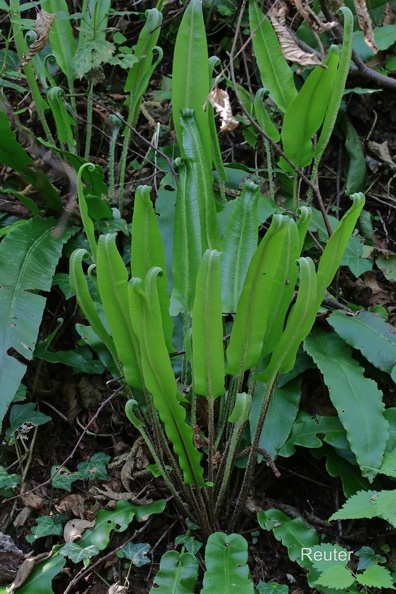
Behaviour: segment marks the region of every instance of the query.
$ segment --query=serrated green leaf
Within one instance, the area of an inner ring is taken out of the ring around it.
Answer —
[[[328,321],[338,334],[351,346],[361,351],[364,356],[377,368],[391,375],[393,380],[396,381],[396,332],[395,328],[378,315],[363,310],[352,316],[345,315],[345,312],[339,311],[334,312],[329,316]]]
[[[385,453],[379,472],[386,475],[390,477],[396,478],[396,449]]]
[[[310,556],[314,568],[321,572],[325,571],[330,565],[337,565],[342,567],[346,565],[350,559],[351,552],[337,544],[325,543],[321,543],[310,548],[309,551]]]
[[[223,594],[229,594],[233,592],[242,592],[245,594],[253,594],[254,590],[253,584],[249,575],[249,568],[247,564],[248,554],[248,547],[247,542],[244,537],[238,534],[232,534],[228,535],[218,532],[210,535],[206,545],[205,556],[206,571],[204,575],[203,584],[201,594],[214,594],[220,592]]]
[[[356,577],[357,582],[364,586],[368,587],[381,588],[387,588],[393,590],[395,589],[393,579],[391,574],[389,570],[385,567],[378,565],[374,565],[369,567],[361,574],[357,574]]]
[[[396,528],[396,490],[392,490],[386,491],[384,490],[379,492],[374,502],[374,507],[376,511],[376,514],[386,520]]]
[[[348,499],[340,510],[333,514],[328,520],[331,521],[341,519],[354,519],[367,518],[369,519],[375,517],[377,514],[375,503],[378,493],[377,491],[360,491]]]
[[[355,579],[350,570],[345,567],[338,565],[333,565],[326,569],[325,569],[318,579],[317,578],[316,583],[320,586],[330,587],[336,590],[343,590],[349,587],[354,583]]]
[[[363,471],[364,476],[373,479],[377,473],[382,461],[388,437],[388,423],[384,415],[385,407],[382,398],[382,393],[374,381],[364,376],[364,370],[352,357],[350,349],[336,334],[319,330],[305,339],[304,348],[316,363],[324,376],[325,382],[329,389],[330,398],[337,411],[340,420],[346,430],[351,449],[356,456],[359,465]]]
[[[159,570],[155,576],[154,583],[158,588],[152,587],[149,594],[168,594],[172,591],[172,594],[193,594],[198,575],[198,563],[195,557],[189,553],[180,554],[178,551],[168,551],[161,558]]]

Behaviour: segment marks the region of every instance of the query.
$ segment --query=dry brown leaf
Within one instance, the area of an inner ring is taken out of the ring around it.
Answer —
[[[396,23],[396,12],[393,6],[390,2],[387,2],[385,6],[384,16],[383,20],[382,25],[392,25]]]
[[[66,542],[73,542],[81,537],[85,529],[89,528],[93,528],[95,525],[95,521],[91,521],[79,519],[74,519],[69,521],[65,524],[64,529],[63,535]]]
[[[70,512],[75,516],[81,518],[85,516],[86,507],[84,504],[84,498],[79,494],[69,494],[64,497],[56,506],[55,504],[55,509],[60,513],[70,514]]]
[[[326,67],[315,54],[306,52],[300,48],[290,32],[285,25],[281,24],[272,14],[269,14],[270,19],[279,41],[285,59],[303,67],[312,65]]]
[[[301,0],[291,0],[300,14],[304,19],[312,30],[318,33],[322,33],[328,31],[334,27],[338,24],[336,21],[326,22],[322,22],[320,19],[307,3],[305,3]]]
[[[208,100],[214,108],[216,112],[220,114],[221,122],[220,132],[225,131],[230,131],[234,129],[238,126],[238,121],[234,119],[232,112],[230,99],[228,93],[224,90],[220,89],[216,86],[209,92]]]
[[[25,557],[23,553],[16,545],[10,536],[0,532],[0,584],[7,584],[13,581],[16,576],[18,569]]]
[[[378,158],[382,161],[387,164],[394,169],[396,168],[396,164],[391,155],[389,149],[387,141],[382,142],[384,143],[379,143],[372,141],[368,141],[367,145],[371,152]]]
[[[20,527],[25,525],[28,519],[29,519],[33,509],[28,506],[26,506],[18,513],[14,521],[13,520],[13,525],[16,527]]]
[[[7,589],[7,593],[11,594],[21,586],[27,579],[31,573],[36,564],[47,559],[52,555],[52,551],[40,554],[34,557],[27,556],[20,566],[18,570],[15,578],[13,582]]]
[[[354,0],[354,4],[358,20],[359,25],[364,34],[364,39],[367,46],[371,48],[374,53],[378,53],[378,49],[375,42],[371,19],[369,15],[365,0]]]
[[[25,506],[29,507],[33,509],[38,510],[42,508],[44,503],[43,498],[34,493],[27,493],[29,494],[22,495],[21,498]]]
[[[48,40],[50,29],[53,21],[55,17],[55,15],[39,9],[37,13],[35,25],[35,31],[37,35],[37,39],[31,44],[29,48],[29,52],[27,56],[23,56],[18,70],[19,74],[22,71],[23,67],[30,63],[34,56],[43,49],[46,44]]]

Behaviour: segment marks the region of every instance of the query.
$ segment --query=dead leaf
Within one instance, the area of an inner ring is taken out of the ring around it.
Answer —
[[[386,2],[383,20],[382,25],[392,25],[396,23],[396,12],[394,8],[390,2]]]
[[[289,30],[286,25],[286,17],[288,10],[288,8],[285,2],[279,2],[269,11],[268,15],[278,38],[282,52],[286,60],[290,61],[297,64],[301,67],[315,65],[322,66],[323,68],[327,68],[315,54],[307,52],[300,48],[296,41]]]
[[[28,519],[29,519],[33,509],[28,506],[26,506],[18,513],[14,521],[13,520],[13,525],[16,527],[21,527],[25,525]]]
[[[13,582],[7,589],[7,594],[11,594],[21,586],[28,578],[34,568],[36,564],[49,558],[53,553],[52,551],[44,553],[34,556],[36,557],[27,556],[20,566],[18,570],[15,578]]]
[[[238,122],[233,116],[232,112],[230,99],[227,91],[220,89],[216,86],[209,92],[208,100],[218,114],[220,114],[221,122],[220,132],[225,131],[230,131],[234,129],[238,126]]]
[[[358,20],[359,25],[364,34],[364,39],[367,46],[371,48],[374,53],[378,53],[378,48],[375,41],[373,32],[371,19],[369,15],[365,0],[354,0],[354,4]]]
[[[91,521],[79,519],[74,519],[69,521],[65,525],[63,535],[66,542],[73,542],[81,537],[85,529],[89,528],[93,528],[95,525],[95,521]]]
[[[8,584],[16,577],[17,571],[25,556],[21,550],[16,545],[10,536],[0,532],[0,584]]]
[[[322,22],[316,14],[310,7],[308,3],[304,3],[300,0],[291,0],[300,14],[304,19],[312,30],[318,33],[322,33],[328,31],[339,24],[335,21],[327,22]]]
[[[389,149],[387,142],[379,143],[372,141],[368,141],[367,145],[371,152],[378,158],[382,161],[387,164],[394,169],[396,168],[396,164],[391,155]]]
[[[30,45],[28,55],[22,58],[18,71],[20,74],[24,66],[30,63],[34,56],[44,48],[48,40],[50,29],[55,16],[55,15],[39,9],[37,13],[35,24],[35,31],[37,35],[37,39]]]
[[[69,494],[64,497],[55,507],[58,512],[59,513],[71,514],[70,513],[79,518],[83,518],[85,514],[86,508],[84,504],[84,498],[79,494]]]
[[[34,493],[29,493],[21,496],[22,501],[24,504],[26,506],[36,510],[42,509],[44,503],[43,498]]]

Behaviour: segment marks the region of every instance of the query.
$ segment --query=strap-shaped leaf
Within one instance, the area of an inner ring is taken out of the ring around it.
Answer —
[[[252,403],[252,398],[251,394],[245,393],[239,393],[236,395],[236,399],[234,408],[228,419],[229,423],[237,423],[241,425],[246,422],[249,417],[249,415]]]
[[[283,55],[278,39],[270,21],[259,8],[257,0],[250,0],[249,5],[249,14],[250,28],[253,39],[253,45],[263,87],[268,90],[271,98],[284,113],[297,95],[297,91],[295,87],[293,73],[286,61]]]
[[[298,262],[300,269],[300,285],[295,305],[294,305],[287,321],[286,327],[273,352],[269,364],[264,373],[259,375],[257,378],[266,383],[278,373],[285,373],[289,371],[293,368],[295,361],[298,347],[311,330],[316,317],[316,309],[313,307],[316,299],[316,277],[314,263],[310,258],[299,258]]]
[[[213,399],[225,393],[224,380],[225,373],[224,368],[224,355],[222,309],[220,277],[220,253],[215,250],[208,250],[203,255],[202,262],[197,277],[196,293],[192,317],[192,342],[193,384],[195,392],[208,398]]]
[[[155,407],[164,425],[166,434],[178,456],[180,467],[183,471],[185,484],[204,485],[203,476],[203,470],[200,465],[200,456],[193,444],[193,429],[185,422],[186,412],[180,403],[178,390],[162,330],[159,326],[158,314],[155,310],[157,306],[153,292],[153,279],[158,274],[158,269],[152,269],[146,277],[145,286],[149,288],[151,298],[149,300],[142,287],[140,282],[133,279],[130,285],[132,290],[129,299],[131,319],[139,322],[134,326],[139,340],[144,381],[146,388],[152,395]]]
[[[177,551],[167,551],[161,558],[159,570],[154,579],[154,583],[159,588],[151,588],[149,594],[168,594],[172,592],[174,594],[193,594],[195,585],[198,577],[198,563],[195,556],[187,552],[182,554]]]
[[[203,588],[200,594],[229,594],[237,592],[248,594],[254,594],[254,587],[249,574],[249,568],[247,563],[248,555],[248,547],[247,542],[244,537],[238,534],[230,534],[228,535],[218,532],[210,535],[206,545],[205,558],[206,570],[203,581]]]
[[[300,254],[299,244],[300,246],[299,235],[295,221],[291,217],[288,221],[286,234],[281,245],[280,264],[278,268],[272,284],[271,289],[266,297],[267,305],[267,323],[263,346],[262,358],[272,352],[278,342],[283,331],[285,318],[293,296],[298,273],[298,269],[295,263]]]
[[[138,341],[130,320],[128,296],[128,273],[116,246],[116,234],[107,234],[99,238],[97,253],[97,271],[98,289],[117,352],[118,358],[123,365],[125,380],[130,387],[142,388],[142,381],[140,369],[140,358]]]
[[[62,71],[71,82],[75,79],[74,63],[73,60],[76,49],[76,45],[70,18],[62,18],[56,13],[70,14],[66,0],[44,0],[41,6],[45,11],[56,15],[51,27],[49,36],[52,54],[54,54],[57,62]]]
[[[200,218],[201,228],[202,248],[204,252],[207,249],[220,249],[220,239],[217,222],[216,209],[213,188],[213,176],[211,164],[211,153],[205,152],[205,147],[199,127],[197,114],[192,110],[186,109],[182,111],[179,119],[182,132],[182,145],[185,158],[189,160],[191,165],[191,179],[188,187],[189,199],[194,199],[193,196],[196,195]]]
[[[365,476],[372,480],[380,468],[388,437],[388,423],[384,415],[385,408],[382,398],[382,393],[378,388],[376,382],[364,376],[364,369],[353,359],[350,347],[339,337],[334,333],[328,333],[318,330],[315,334],[306,338],[304,344],[304,348],[313,359],[324,376],[325,382],[329,389],[330,398],[338,413],[339,418],[346,431],[349,443]]]
[[[187,312],[192,310],[195,295],[196,279],[202,255],[201,229],[198,202],[198,196],[194,193],[190,193],[189,189],[193,183],[191,163],[187,160],[176,159],[175,164],[178,170],[178,179],[175,214],[172,277],[171,314],[175,316],[181,311]]]
[[[48,91],[47,96],[48,102],[52,112],[55,121],[58,139],[62,143],[67,144],[71,152],[76,145],[76,143],[72,127],[76,125],[76,121],[71,116],[66,107],[64,100],[65,93],[63,89],[59,87],[53,87]]]
[[[315,148],[315,157],[320,159],[330,139],[331,134],[333,130],[338,113],[350,67],[352,48],[353,24],[354,24],[352,12],[344,5],[340,10],[344,16],[343,33],[343,42],[337,72],[330,97],[328,101],[326,113],[318,141]]]
[[[172,79],[172,106],[173,120],[179,147],[183,146],[181,125],[179,119],[181,111],[186,108],[194,110],[197,121],[197,128],[200,132],[202,143],[202,149],[211,164],[211,153],[210,130],[208,123],[208,112],[204,111],[203,107],[207,99],[210,89],[210,75],[208,65],[208,52],[205,27],[203,16],[201,0],[191,0],[186,9],[179,27],[176,39],[173,62]],[[182,148],[182,156],[184,156],[184,149]],[[217,246],[205,246],[214,248]]]
[[[273,123],[264,105],[264,96],[267,91],[263,88],[258,90],[255,96],[254,103],[254,110],[256,117],[257,121],[260,126],[269,137],[275,142],[279,142],[280,138],[280,134],[278,130]]]
[[[70,259],[69,274],[69,279],[70,285],[76,296],[77,302],[82,312],[96,334],[106,346],[115,361],[119,359],[112,339],[102,322],[98,313],[94,302],[90,294],[86,278],[82,268],[82,259],[89,253],[83,249],[78,249],[73,252]]]
[[[353,203],[349,210],[345,213],[336,229],[328,241],[320,259],[317,274],[317,298],[314,307],[316,312],[325,297],[327,288],[331,283],[340,265],[346,246],[365,203],[365,199],[363,193],[358,193],[351,196]]]
[[[283,242],[289,226],[289,218],[281,215],[275,215],[269,229],[257,249],[251,261],[242,290],[233,324],[229,345],[227,349],[227,358],[228,362],[227,373],[234,375],[239,374],[257,364],[260,358],[266,329],[268,312],[268,296],[272,288],[272,284],[278,271],[278,267],[283,265],[281,259]]]
[[[314,157],[314,150],[312,138],[319,129],[324,119],[336,76],[338,63],[338,47],[333,45],[324,63],[327,68],[317,66],[311,72],[297,96],[289,106],[285,113],[281,132],[282,146],[285,153],[298,168],[302,168],[310,164]],[[285,171],[289,171],[294,174],[294,170],[282,157],[278,163]]]
[[[82,180],[83,175],[85,168],[89,171],[95,171],[95,166],[91,163],[85,163],[78,169],[77,180],[77,189],[79,205],[80,209],[80,213],[84,228],[85,232],[87,236],[90,247],[93,260],[96,261],[97,244],[95,239],[94,226],[88,212],[88,208],[84,193],[83,181]]]
[[[58,238],[52,233],[57,223],[52,217],[46,220],[36,217],[10,231],[0,244],[0,395],[0,425],[26,371],[26,365],[16,358],[20,355],[26,362],[32,359],[46,300],[42,295],[38,295],[36,291],[49,291],[54,273],[62,251],[63,243],[70,237],[71,231]],[[18,354],[13,356],[12,350]]]
[[[234,201],[234,209],[224,232],[221,261],[223,312],[235,312],[246,276],[248,268],[254,253],[257,248],[258,208],[259,187],[252,182],[246,182],[240,195]]]
[[[136,191],[132,224],[132,237],[131,258],[132,276],[144,279],[148,271],[153,267],[158,267],[162,269],[162,274],[158,278],[158,295],[160,303],[163,329],[167,346],[169,352],[173,352],[172,341],[173,323],[169,313],[169,309],[170,303],[168,291],[168,280],[166,272],[166,263],[164,246],[156,217],[150,195],[151,188],[148,186],[139,186]]]
[[[305,237],[312,219],[313,214],[311,208],[303,206],[296,210],[299,216],[297,222],[297,226],[299,235],[300,251],[301,252],[303,248]]]

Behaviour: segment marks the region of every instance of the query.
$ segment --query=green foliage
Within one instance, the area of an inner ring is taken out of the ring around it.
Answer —
[[[331,400],[337,411],[340,420],[346,430],[350,446],[355,455],[364,475],[371,479],[376,475],[381,465],[388,437],[388,423],[384,416],[385,407],[382,398],[382,394],[374,380],[365,377],[363,368],[352,358],[350,348],[335,334],[329,334],[323,331],[318,331],[305,339],[304,346],[305,350],[310,354],[323,374],[328,387]]]
[[[193,594],[198,574],[198,563],[195,557],[189,553],[180,553],[176,551],[167,551],[161,558],[160,567],[158,572],[155,577],[154,583],[159,587],[150,589],[150,594],[158,593],[161,594],[167,594],[172,591],[175,594]]]
[[[329,316],[328,321],[340,337],[352,347],[361,351],[362,355],[377,368],[391,375],[394,382],[396,379],[396,369],[395,365],[396,355],[396,340],[394,328],[381,317],[373,313],[362,310],[352,317],[345,314],[345,312],[338,311],[334,312]]]
[[[70,237],[70,231],[57,238],[53,232],[57,222],[53,218],[43,219],[36,217],[10,231],[0,244],[0,260],[2,264],[0,272],[0,326],[3,330],[0,343],[0,365],[1,369],[0,382],[0,423],[1,423],[26,371],[26,362],[32,359],[39,329],[46,302],[45,297],[38,295],[36,291],[48,291],[65,241]],[[18,353],[17,357],[10,355],[10,348]]]

